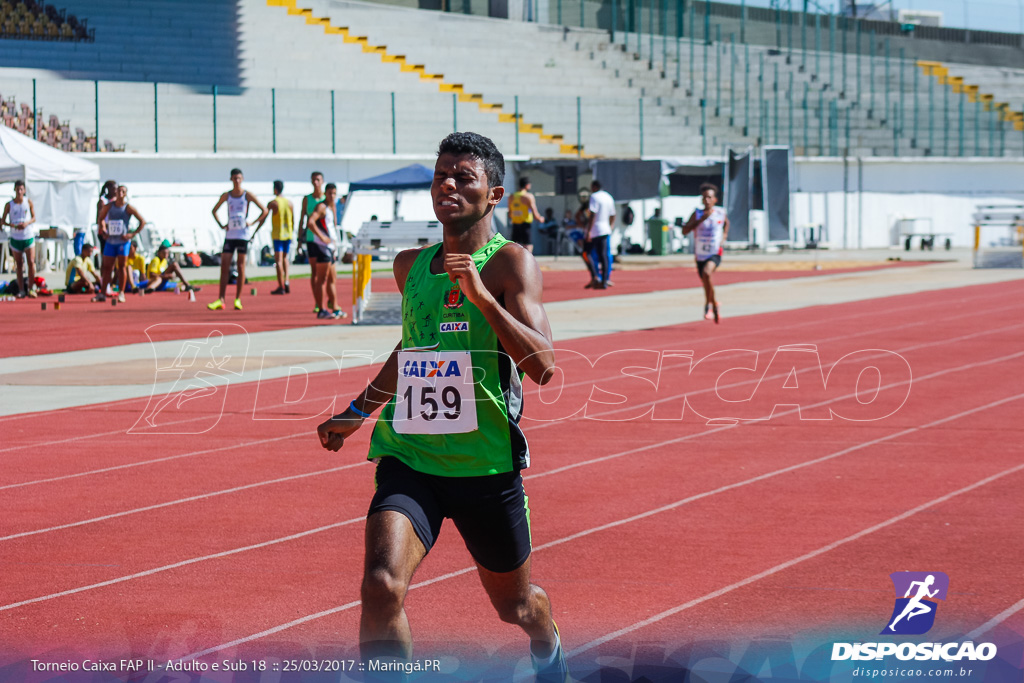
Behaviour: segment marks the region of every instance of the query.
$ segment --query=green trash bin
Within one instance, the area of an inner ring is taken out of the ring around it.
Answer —
[[[669,252],[670,242],[669,225],[668,221],[660,217],[652,217],[646,221],[648,236],[651,242],[651,247],[650,254],[655,255],[667,255]]]

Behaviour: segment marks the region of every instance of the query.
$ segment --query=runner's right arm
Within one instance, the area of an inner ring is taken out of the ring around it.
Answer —
[[[398,364],[398,353],[403,346],[400,341],[393,350],[377,375],[360,395],[341,413],[323,422],[317,429],[322,448],[336,452],[343,446],[344,440],[361,426],[366,418],[354,411],[352,407],[364,414],[371,414],[390,400],[397,390]],[[393,268],[396,281],[400,292],[404,292],[404,285],[409,272],[418,255],[419,249],[402,251],[395,259]]]
[[[215,205],[212,210],[212,214],[220,229],[225,230],[227,229],[227,226],[221,223],[217,214],[218,209],[224,204],[227,200],[228,193],[223,193]]]

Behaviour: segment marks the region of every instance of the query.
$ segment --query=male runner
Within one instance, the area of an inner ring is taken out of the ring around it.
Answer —
[[[207,306],[211,310],[219,310],[224,308],[224,300],[230,275],[233,254],[238,253],[237,266],[238,272],[234,305],[235,310],[242,310],[241,295],[245,282],[245,265],[248,248],[249,228],[256,222],[261,227],[267,216],[268,211],[258,198],[242,188],[243,175],[240,169],[231,169],[230,178],[234,188],[222,194],[212,211],[213,216],[219,227],[227,232],[221,258],[221,268],[218,299]],[[262,213],[254,223],[247,220],[250,203],[256,204]],[[228,207],[228,224],[222,224],[217,214],[218,209],[227,202]]]
[[[539,681],[565,681],[568,671],[546,592],[530,582],[530,521],[520,471],[529,465],[529,450],[519,422],[522,399],[521,372],[540,384],[549,380],[555,363],[550,328],[541,299],[541,270],[529,252],[493,233],[492,212],[503,196],[504,159],[491,140],[475,133],[449,134],[440,144],[431,191],[435,214],[444,227],[442,243],[400,253],[393,262],[396,282],[403,295],[403,338],[371,384],[341,413],[318,426],[322,446],[336,452],[372,412],[386,403],[372,435],[368,457],[377,458],[376,489],[367,517],[360,636],[362,656],[410,658],[412,651],[411,631],[403,605],[414,572],[436,540],[444,517],[452,518],[474,559],[484,588],[502,621],[520,626],[531,639],[531,651]],[[418,372],[422,368],[445,368],[444,372]],[[473,385],[463,372],[481,380]]]
[[[512,194],[509,200],[509,221],[511,225],[512,241],[524,246],[532,253],[533,249],[532,240],[532,227],[533,219],[542,223],[542,218],[536,204],[534,195],[530,192],[531,184],[527,176],[519,177],[518,191]]]
[[[281,295],[290,293],[290,287],[288,275],[290,246],[294,231],[293,212],[292,202],[282,196],[284,185],[282,180],[275,180],[273,185],[275,198],[268,205],[268,209],[271,213],[273,245],[278,288],[272,291],[271,295]]]
[[[324,177],[320,171],[314,171],[311,175],[311,183],[313,187],[313,192],[303,197],[299,223],[299,231],[298,241],[305,245],[308,259],[311,270],[311,289],[314,295],[314,299],[318,301],[316,285],[316,279],[312,276],[316,271],[315,256],[309,248],[309,244],[314,241],[313,233],[307,227],[309,217],[319,204],[323,202],[325,197],[323,189]],[[319,314],[319,305],[313,312]],[[323,295],[321,288],[320,299]]]
[[[0,231],[6,225],[11,227],[9,242],[9,248],[12,253],[16,266],[16,276],[19,288],[16,297],[21,298],[27,296],[36,298],[35,275],[35,248],[34,243],[36,231],[33,225],[36,220],[33,202],[26,197],[26,186],[24,180],[16,180],[14,185],[15,197],[5,204],[0,222]],[[27,261],[27,281],[24,277]]]
[[[591,193],[588,201],[590,254],[594,272],[594,278],[587,288],[606,289],[614,284],[610,281],[612,262],[610,241],[616,218],[616,212],[614,200],[608,192],[602,189],[602,185],[597,179],[591,183]]]
[[[724,243],[729,232],[729,221],[724,209],[717,207],[718,199],[718,189],[714,184],[704,183],[700,189],[704,209],[696,209],[682,230],[684,236],[695,230],[695,255],[698,273],[705,292],[705,319],[720,323],[720,306],[716,299],[712,278],[714,273],[721,264]]]
[[[338,308],[336,283],[337,243],[336,235],[337,229],[336,186],[330,182],[325,189],[324,200],[316,206],[308,220],[307,233],[313,235],[313,241],[307,243],[308,254],[317,258],[311,274],[316,313],[319,319],[347,317],[345,313]],[[327,299],[326,306],[323,301],[325,290]]]
[[[101,266],[102,286],[94,301],[104,301],[106,291],[112,281],[112,271],[116,266],[119,291],[117,298],[120,303],[125,303],[125,293],[128,281],[127,262],[132,240],[146,225],[146,221],[136,209],[127,203],[127,187],[121,184],[116,190],[115,199],[101,207],[99,215],[98,234],[104,241]],[[137,218],[138,224],[136,230],[129,230],[129,224],[132,217]]]

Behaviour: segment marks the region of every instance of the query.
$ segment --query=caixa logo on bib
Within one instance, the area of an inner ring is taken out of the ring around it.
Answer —
[[[469,325],[468,321],[457,321],[453,322],[440,322],[440,332],[444,333],[453,332],[469,332]]]
[[[944,572],[895,572],[890,575],[896,594],[895,605],[886,627],[879,633],[884,634],[919,635],[928,632],[934,624],[938,605],[937,600],[946,600],[949,583],[949,578]]]
[[[439,377],[443,378],[450,377],[459,377],[463,374],[458,362],[454,360],[410,360],[405,362],[401,369],[403,376],[408,377],[428,378]]]

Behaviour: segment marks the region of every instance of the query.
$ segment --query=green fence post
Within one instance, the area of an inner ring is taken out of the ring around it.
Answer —
[[[916,149],[918,145],[919,133],[919,108],[920,106],[918,69],[912,59],[908,66],[912,69],[913,75],[913,102],[914,106],[913,123],[913,134],[911,143],[911,147]]]
[[[987,115],[989,131],[989,156],[996,156],[995,151],[995,123],[992,111],[989,111],[989,117]]]
[[[728,72],[730,76],[730,98],[729,102],[730,106],[729,126],[735,125],[735,101],[736,103],[735,88],[736,54],[735,49],[735,33],[730,33],[730,59]]]
[[[392,154],[397,154],[397,129],[396,112],[395,93],[392,90],[390,99],[391,107]]]
[[[515,145],[515,149],[517,156],[520,152],[519,131],[519,100],[518,95],[514,96],[514,101]]]
[[[745,32],[747,16],[746,5],[745,0],[741,0],[740,42],[746,45],[746,34]]]
[[[637,46],[637,53],[638,57],[642,58],[642,6],[640,0],[634,0],[634,6],[635,10],[634,25],[636,30]]]
[[[792,149],[794,146],[794,124],[793,99],[794,77],[793,72],[789,71],[789,81],[787,91],[788,119],[788,129],[787,143]]]
[[[101,151],[100,142],[99,115],[98,80],[94,80],[94,121],[96,145],[96,150]],[[214,128],[214,137],[216,137],[216,128]],[[216,117],[214,114],[214,122],[216,121]]]
[[[980,98],[975,101],[974,132],[974,156],[981,156],[980,145],[980,129],[981,107],[981,103]]]
[[[847,86],[847,68],[848,36],[848,27],[844,21],[844,27],[842,31],[841,50],[842,54],[841,55],[841,84],[840,97],[844,99],[846,98]]]
[[[774,75],[772,88],[773,90],[774,112],[774,132],[773,139],[777,145],[779,138],[779,66],[777,62],[774,65]]]
[[[703,79],[702,98],[705,99],[708,97],[708,70],[709,66],[708,51],[709,46],[707,40],[705,40],[702,47],[703,51],[702,68],[703,66]]]
[[[834,90],[836,81],[834,72],[835,64],[835,43],[836,21],[835,15],[829,15],[829,80],[828,87]]]
[[[690,29],[691,33],[690,38],[689,81],[690,81],[689,94],[691,95],[695,94],[695,89],[694,85],[695,81],[694,73],[695,51],[694,12],[694,3],[690,2]]]
[[[899,121],[900,105],[897,103],[893,105],[893,134],[894,156],[899,156]]]
[[[875,96],[875,34],[873,30],[869,34],[869,83],[870,99],[867,118],[872,119],[874,114],[874,110],[876,105]]]
[[[781,9],[776,5],[775,12],[775,29],[776,45],[776,49],[781,51],[782,44],[781,27]]]
[[[213,102],[213,152],[217,153],[217,94],[218,87],[216,85],[212,86]]]
[[[710,32],[711,1],[712,0],[705,0],[704,17],[704,39],[705,43],[709,43],[711,39]]]
[[[667,41],[668,29],[668,0],[662,0],[661,9],[662,46],[663,58],[663,66],[662,71],[667,73],[667,59],[668,45]]]
[[[787,11],[786,15],[787,19],[786,21],[787,31],[787,64],[790,64],[792,60],[793,44],[793,17],[794,13],[791,11]]]
[[[820,14],[815,13],[814,17],[815,39],[815,68],[814,79],[820,81],[821,77],[821,67],[820,63],[821,47],[821,29]]]
[[[933,155],[935,150],[934,131],[934,113],[935,109],[934,98],[934,77],[928,77],[928,116],[929,120],[928,125],[928,155]]]
[[[885,45],[884,74],[883,91],[884,89],[885,117],[886,119],[890,111],[889,104],[890,106],[890,38],[886,36]],[[883,117],[883,124],[885,119]]]
[[[714,46],[716,59],[716,99],[714,117],[720,117],[721,101],[721,91],[722,87],[721,76],[721,24],[716,24],[715,28],[716,38]]]
[[[802,122],[804,155],[809,156],[809,130],[810,124],[808,110],[809,112],[808,104],[810,89],[809,83],[805,81],[804,84],[804,90],[802,102],[803,122]]]
[[[336,154],[336,125],[335,118],[336,120],[335,111],[335,90],[331,88],[330,95],[331,108],[330,106],[331,125],[332,154]]]
[[[845,121],[845,137],[846,143],[845,148],[847,155],[851,147],[851,127],[850,116],[851,110],[847,108],[844,115]]]
[[[585,5],[583,1],[584,0],[580,0],[580,27],[583,28],[585,27],[585,18],[584,11]],[[539,9],[539,0],[538,0],[537,5]],[[539,17],[538,20],[539,22]]]
[[[644,150],[644,126],[643,103],[643,97],[638,98],[639,108],[639,156],[643,158]]]
[[[832,157],[838,156],[838,112],[837,99],[830,100],[829,113],[829,150]]]
[[[962,157],[965,156],[965,104],[965,96],[961,93],[958,99],[959,121],[959,133],[958,156]]]
[[[861,81],[862,81],[861,39],[860,30],[861,24],[860,20],[854,19],[855,31],[855,50],[856,72],[856,87],[857,89],[856,98],[857,105],[859,108],[861,101],[862,86]]]
[[[745,113],[744,118],[743,137],[748,136],[750,128],[749,123],[750,97],[750,87],[749,83],[750,75],[749,44],[744,44],[744,93],[745,97],[744,102],[744,109]]]
[[[556,10],[557,18],[557,22],[559,26],[563,26],[562,0],[557,0],[557,6]],[[615,25],[615,11],[614,0],[613,0],[612,7],[613,16],[612,17],[612,28],[611,35],[612,43],[614,43]]]
[[[649,6],[648,24],[649,28],[649,43],[650,67],[653,68],[654,60],[654,40],[656,29],[654,21],[654,10],[655,0],[649,0]],[[581,0],[581,8],[584,2]]]
[[[898,122],[901,131],[905,129],[904,117],[906,113],[906,109],[904,89],[904,48],[900,48],[899,53],[899,61],[898,68],[899,76],[898,80],[899,94],[899,110],[900,118]]]
[[[819,127],[818,144],[819,156],[825,156],[824,139],[825,114],[824,109],[824,96],[823,91],[819,91],[819,102],[818,109]]]
[[[153,85],[154,99],[154,152],[159,153],[158,136],[158,95],[157,84],[155,81]]]
[[[577,96],[576,100],[577,108],[577,156],[581,158],[582,152],[581,127],[581,97]]]
[[[34,77],[32,80],[32,101],[33,103],[32,108],[33,126],[32,124],[33,132],[33,139],[38,139],[38,120],[37,95],[37,82]]]
[[[276,153],[276,88],[271,88],[272,102],[272,153]]]
[[[452,94],[453,114],[453,132],[458,132],[457,119],[457,94],[453,92]]]
[[[950,89],[948,83],[943,89],[943,94],[944,104],[943,108],[944,114],[943,128],[944,132],[944,156],[949,156],[950,127],[949,97]]]
[[[807,63],[807,37],[806,33],[807,25],[806,5],[800,15],[801,29],[801,42],[802,56],[801,71],[806,71]]]
[[[707,150],[707,137],[706,114],[706,98],[702,97],[700,101],[701,115],[701,154],[706,156]]]
[[[765,101],[764,92],[764,85],[765,81],[764,70],[765,63],[764,56],[765,53],[763,51],[759,53],[759,66],[758,85],[759,89],[758,96],[759,103],[763,103]]]
[[[681,40],[683,32],[683,9],[682,0],[676,0],[676,58],[677,64],[675,82],[675,87],[681,87]]]

